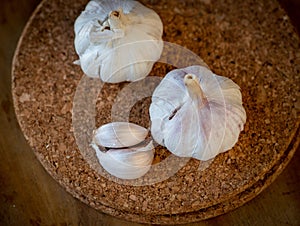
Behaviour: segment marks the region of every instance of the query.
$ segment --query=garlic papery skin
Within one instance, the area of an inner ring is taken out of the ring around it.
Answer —
[[[171,152],[176,155],[182,157],[192,157],[204,161],[210,160],[220,153],[231,149],[236,143],[246,121],[246,112],[242,105],[242,98],[239,86],[229,79],[224,77],[213,74],[210,70],[205,67],[199,66],[193,66],[185,68],[174,70],[168,73],[155,90],[152,97],[152,102],[150,106],[151,134],[155,141],[164,146]]]
[[[123,122],[111,122],[113,123],[104,124],[94,131],[93,139],[93,143],[97,144],[97,145],[109,148],[121,148],[133,146],[138,144],[144,141],[148,133],[148,130],[143,127],[140,126],[133,123]]]
[[[87,5],[85,9],[76,20],[74,25],[75,37],[75,49],[80,59],[76,63],[80,65],[83,71],[88,76],[101,78],[103,82],[116,83],[126,81],[135,81],[145,78],[150,72],[154,63],[159,59],[162,52],[163,46],[162,38],[163,26],[159,16],[155,12],[136,1],[126,0],[92,0]]]
[[[141,177],[147,173],[150,169],[154,156],[154,149],[153,142],[151,141],[146,145],[142,145],[134,147],[129,148],[115,149],[110,149],[105,152],[101,151],[99,147],[95,144],[91,145],[96,152],[97,157],[102,167],[110,174],[121,179],[136,179]]]

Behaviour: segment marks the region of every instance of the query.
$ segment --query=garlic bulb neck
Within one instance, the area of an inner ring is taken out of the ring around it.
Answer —
[[[202,90],[199,82],[197,78],[194,74],[186,74],[184,78],[184,83],[187,89],[189,96],[193,101],[193,102],[198,104],[200,106],[204,105],[207,103],[207,99],[204,94]]]
[[[122,9],[117,10],[113,11],[109,14],[108,20],[108,23],[110,27],[110,30],[118,29],[122,29],[124,27],[124,23],[126,20],[126,18],[124,14],[123,13]]]

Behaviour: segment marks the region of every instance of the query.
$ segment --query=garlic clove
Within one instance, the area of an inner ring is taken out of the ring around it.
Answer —
[[[154,147],[152,141],[146,145],[139,146],[134,148],[116,149],[110,149],[106,152],[102,152],[95,144],[91,146],[95,149],[98,160],[102,167],[110,174],[119,178],[124,179],[136,179],[143,176],[150,170],[151,166],[154,156]]]
[[[151,134],[154,139],[158,144],[163,145],[163,141],[164,137],[162,132],[164,129],[164,121],[171,116],[169,114],[170,112],[174,112],[176,108],[167,102],[157,99],[157,101],[151,103],[149,110],[151,116]],[[164,104],[164,108],[160,107]]]
[[[87,22],[86,25],[79,30],[78,29],[77,34],[74,41],[75,43],[75,49],[78,54],[81,55],[87,50],[90,44],[90,40],[89,35],[90,30],[94,27],[94,22]]]
[[[148,133],[148,130],[143,127],[140,126],[132,123],[124,122],[114,122],[103,125],[96,130],[94,132],[93,143],[94,143],[101,146],[111,148],[121,148],[133,146],[138,144],[144,141]]]
[[[145,38],[140,37],[141,41],[134,41],[138,36],[131,37],[135,33],[129,34],[121,41],[119,46],[115,46],[113,50],[109,49],[102,54],[103,58],[102,58],[100,70],[99,75],[102,81],[110,83],[116,83],[124,81],[137,81],[147,76],[150,72],[152,68],[154,62],[158,60],[160,55],[162,51],[162,42],[154,40],[147,40],[145,36]]]
[[[89,75],[89,77],[99,78],[100,76],[100,68],[98,64],[100,64],[107,53],[106,51],[99,53],[97,46],[90,46],[82,55],[80,58],[80,66],[84,73]],[[97,58],[95,58],[95,55],[97,55]]]
[[[155,141],[163,145],[175,155],[183,157],[192,157],[204,161],[214,158],[217,154],[230,149],[234,146],[238,139],[240,133],[246,120],[246,112],[242,105],[242,97],[238,85],[229,79],[221,76],[214,75],[209,69],[199,66],[193,66],[182,69],[174,70],[167,74],[153,93],[152,102],[150,106],[151,129],[151,133]],[[167,113],[170,117],[165,117]],[[174,106],[173,109],[168,106]]]

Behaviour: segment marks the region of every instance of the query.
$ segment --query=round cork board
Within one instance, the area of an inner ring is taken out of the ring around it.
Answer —
[[[35,11],[24,30],[15,54],[12,71],[13,75],[13,96],[16,113],[21,129],[37,157],[51,176],[75,197],[98,210],[127,220],[146,223],[171,224],[193,222],[213,217],[227,212],[243,204],[256,196],[273,181],[284,168],[292,157],[299,144],[300,76],[300,51],[299,39],[286,14],[276,1],[227,0],[221,3],[210,0],[199,0],[175,1],[161,0],[141,1],[147,6],[155,10],[160,16],[164,25],[163,40],[184,47],[202,58],[214,73],[228,77],[240,86],[247,115],[247,121],[238,142],[233,149],[219,155],[209,164],[203,167],[196,160],[186,159],[183,163],[158,145],[152,169],[152,181],[148,175],[135,181],[124,181],[108,176],[98,163],[93,150],[88,146],[92,130],[99,126],[124,116],[122,109],[129,109],[128,120],[149,128],[149,117],[148,108],[151,100],[147,95],[132,105],[118,102],[118,97],[123,93],[128,98],[142,95],[134,90],[141,90],[141,86],[149,87],[150,94],[157,83],[157,78],[162,77],[175,66],[160,62],[156,63],[146,83],[138,83],[132,88],[129,83],[113,84],[103,84],[98,80],[87,78],[78,66],[73,64],[77,57],[73,44],[74,38],[73,25],[76,18],[87,4],[87,0],[72,1],[68,0],[44,0]],[[179,63],[185,60],[179,53],[173,53]],[[175,164],[179,168],[174,170]]]

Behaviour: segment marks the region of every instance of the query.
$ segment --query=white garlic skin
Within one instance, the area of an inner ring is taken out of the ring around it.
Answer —
[[[102,167],[110,174],[121,179],[136,179],[141,177],[147,173],[150,169],[154,156],[154,147],[151,140],[151,142],[144,146],[140,146],[133,148],[111,149],[106,152],[103,152],[94,144],[91,145],[95,149],[98,160]]]
[[[111,122],[113,123],[104,124],[94,131],[93,142],[94,143],[100,146],[111,148],[121,148],[133,146],[138,144],[144,141],[148,133],[148,130],[143,127],[140,126],[133,123],[123,122]]]
[[[151,130],[151,134],[155,141],[164,146],[175,155],[182,157],[192,157],[204,161],[214,158],[218,154],[232,148],[237,141],[240,133],[243,129],[244,124],[246,120],[246,112],[242,105],[242,98],[239,86],[229,79],[224,77],[213,74],[210,70],[205,67],[199,66],[192,66],[182,69],[174,70],[167,74],[155,90],[152,97],[152,102],[150,106]]]
[[[126,0],[92,0],[87,5],[85,9],[76,20],[74,25],[75,37],[75,48],[80,60],[75,62],[81,66],[83,72],[88,76],[101,78],[103,82],[116,83],[126,81],[136,81],[144,78],[149,74],[155,61],[159,60],[163,46],[162,38],[163,26],[159,17],[155,12],[136,1]]]

